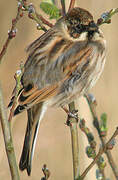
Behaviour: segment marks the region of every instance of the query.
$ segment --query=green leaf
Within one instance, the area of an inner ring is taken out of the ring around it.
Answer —
[[[40,7],[46,14],[50,16],[50,19],[56,19],[57,20],[60,16],[60,12],[58,8],[54,5],[52,0],[48,0],[52,2],[41,2]]]

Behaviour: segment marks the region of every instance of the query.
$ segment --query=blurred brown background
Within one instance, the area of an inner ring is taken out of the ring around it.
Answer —
[[[33,163],[32,173],[30,178],[27,176],[26,172],[20,172],[20,176],[22,180],[27,180],[29,179],[36,180],[40,180],[42,176],[42,172],[41,170],[44,163],[47,164],[51,172],[51,180],[67,180],[65,179],[72,180],[72,165],[71,148],[70,133],[69,128],[64,125],[64,123],[66,120],[66,114],[60,109],[49,109],[46,113],[41,125]],[[96,85],[92,90],[98,102],[98,112],[99,116],[102,112],[106,112],[108,115],[108,138],[111,136],[115,129],[118,124],[118,61],[117,57],[118,49],[118,14],[112,18],[112,24],[108,25],[104,25],[102,28],[105,37],[107,41],[108,50],[107,51],[107,59],[104,71],[99,81]],[[25,49],[28,45],[30,43],[38,37],[40,36],[40,32],[36,28],[36,23],[31,20],[25,15],[19,22],[17,25],[18,32],[16,38],[11,42],[7,52],[0,67],[0,79],[2,86],[6,105],[8,104],[11,96],[12,90],[15,84],[15,81],[13,77],[15,73],[19,68],[19,65],[21,60],[25,61],[26,56]],[[7,37],[7,33],[11,26],[11,20],[15,17],[17,9],[17,0],[0,0],[0,49],[1,49]],[[18,163],[19,161],[22,149],[24,138],[27,119],[26,118],[26,112],[18,116],[12,120],[13,122],[12,131],[16,155],[17,161]],[[100,14],[112,8],[118,7],[118,0],[98,0],[100,1],[92,0],[76,0],[76,5],[87,9],[93,14],[96,20],[100,15]],[[10,174],[5,151],[2,133],[0,128],[0,180],[4,178],[6,180],[10,179]],[[83,97],[79,103],[79,109],[81,117],[85,117],[89,126],[95,134],[98,143],[98,148],[100,144],[95,128],[92,128],[91,117],[88,107]],[[81,173],[83,170],[91,160],[88,160],[85,154],[85,150],[84,146],[86,147],[87,143],[86,139],[82,132],[79,129],[79,138],[81,150],[80,151],[81,169]],[[118,147],[117,143],[115,147],[112,151],[113,156],[118,167]],[[115,179],[112,172],[108,164],[105,170],[106,174],[111,180]],[[91,170],[86,179],[95,179],[95,171]],[[40,0],[32,0],[32,3],[37,7],[37,11],[41,11],[39,7]],[[66,0],[67,8],[68,6],[69,0]]]

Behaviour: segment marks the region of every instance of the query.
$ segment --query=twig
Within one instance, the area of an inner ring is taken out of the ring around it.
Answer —
[[[16,26],[16,25],[19,20],[23,15],[22,10],[22,8],[20,4],[18,4],[18,9],[17,14],[15,18],[15,19],[12,20],[12,26],[10,31],[8,31],[8,37],[4,45],[3,46],[3,47],[0,53],[0,64],[2,60],[2,59],[6,52],[9,44],[12,39],[16,36],[16,28],[15,30]]]
[[[28,13],[28,17],[32,19],[33,21],[34,19],[40,28],[41,31],[42,29],[45,33],[47,31],[46,27],[42,24],[44,24],[50,27],[53,27],[53,24],[51,23],[43,17],[42,16],[42,15],[36,12],[36,8],[35,7],[31,2],[28,6],[27,3],[22,2],[22,5],[24,9],[24,11],[27,11]]]
[[[10,170],[11,175],[12,179],[13,180],[20,180],[20,179],[17,166],[16,161],[15,154],[13,146],[12,138],[11,134],[10,125],[9,125],[6,113],[4,104],[3,99],[3,95],[1,91],[1,86],[0,89],[0,117],[2,128],[3,133],[4,137],[5,146],[8,159]]]
[[[6,40],[5,44],[4,44],[2,49],[0,53],[0,64],[2,60],[2,59],[6,52],[9,44],[12,39],[16,36],[16,32],[17,32],[15,28],[16,28],[17,23],[22,16],[23,16],[23,11],[27,11],[29,12],[28,14],[30,18],[36,21],[38,25],[37,28],[38,29],[40,29],[44,31],[45,33],[47,30],[43,24],[44,24],[50,27],[53,27],[53,24],[48,21],[41,15],[37,13],[33,5],[31,3],[28,7],[26,1],[27,0],[19,0],[18,3],[18,9],[16,17],[12,20],[12,26],[10,30],[8,32],[8,38]]]
[[[72,9],[73,9],[75,4],[75,0],[71,0],[69,7],[68,12]]]
[[[38,18],[40,18],[43,23],[44,24],[50,27],[54,27],[52,26],[54,25],[47,20],[41,15],[37,13],[36,13]]]
[[[108,159],[108,161],[111,167],[115,177],[116,177],[117,180],[118,180],[118,170],[117,166],[114,161],[110,150],[108,150],[105,152]],[[103,147],[106,142],[106,137],[101,137],[101,140]]]
[[[94,159],[96,156],[96,142],[94,138],[94,136],[88,127],[86,127],[85,123],[86,123],[84,119],[82,119],[79,124],[80,128],[85,134],[87,138],[90,145],[91,146],[87,146],[86,151],[88,157]],[[104,174],[104,169],[106,165],[106,164],[102,156],[100,156],[97,161],[96,163],[98,167],[99,171],[100,174],[102,175],[101,180],[106,180],[105,173]]]
[[[101,136],[101,132],[100,128],[99,121],[96,110],[96,106],[97,104],[95,98],[93,96],[87,95],[85,95],[85,97],[87,101],[93,117],[93,123],[98,132],[99,136],[103,146],[104,147],[106,143],[106,139],[105,136]],[[117,180],[118,178],[118,169],[114,161],[111,153],[110,150],[108,150],[105,152],[109,163],[113,171],[114,175],[116,178]],[[92,97],[94,98],[92,100],[91,96]]]
[[[66,13],[65,6],[65,0],[61,0],[62,11],[62,15],[63,17]]]
[[[108,150],[111,143],[114,138],[115,140],[115,138],[118,134],[118,127],[117,127],[114,133],[107,143],[106,143],[104,147],[101,147],[98,153],[92,162],[86,169],[82,174],[80,177],[82,179],[84,179],[87,174],[90,170],[95,164],[100,156],[106,151]]]
[[[33,4],[32,3],[28,5],[22,1],[22,5],[24,9],[24,11],[27,11],[28,13],[28,17],[34,20],[34,22],[35,20],[38,25],[39,29],[44,31],[45,33],[47,30],[43,24],[42,20],[39,18],[40,17],[36,15],[39,13],[36,13],[36,10]]]
[[[21,63],[20,68],[21,69],[16,72],[14,77],[16,81],[16,86],[14,92],[14,96],[12,102],[13,100],[12,106],[10,110],[10,112],[9,116],[8,121],[11,122],[14,112],[14,110],[16,106],[17,102],[17,98],[20,90],[21,90],[21,80],[22,74],[23,66]]]
[[[69,117],[68,121],[71,122],[70,125],[71,136],[72,148],[73,164],[73,170],[74,176],[74,180],[79,180],[80,173],[79,164],[79,152],[78,139],[78,135],[77,120],[75,118]],[[75,110],[75,106],[74,102],[73,102],[69,104],[69,112],[72,112],[72,114]]]
[[[103,13],[99,19],[97,21],[97,25],[99,26],[103,24],[107,24],[111,23],[111,17],[117,13],[118,13],[118,8],[113,8],[115,9],[112,9],[108,12]]]

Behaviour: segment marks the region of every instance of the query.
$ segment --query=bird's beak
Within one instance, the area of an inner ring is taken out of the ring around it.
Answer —
[[[89,27],[89,31],[92,31],[97,32],[98,31],[98,27],[96,23],[94,22],[90,22]]]

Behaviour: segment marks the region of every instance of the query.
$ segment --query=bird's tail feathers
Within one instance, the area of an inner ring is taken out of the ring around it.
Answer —
[[[31,173],[32,161],[34,153],[36,141],[39,127],[40,123],[41,120],[46,109],[46,107],[45,109],[43,103],[41,103],[36,105],[30,109],[27,110],[28,114],[28,120],[26,132],[24,143],[23,149],[19,165],[20,170],[22,170],[22,171],[26,169],[29,176],[30,176]]]

